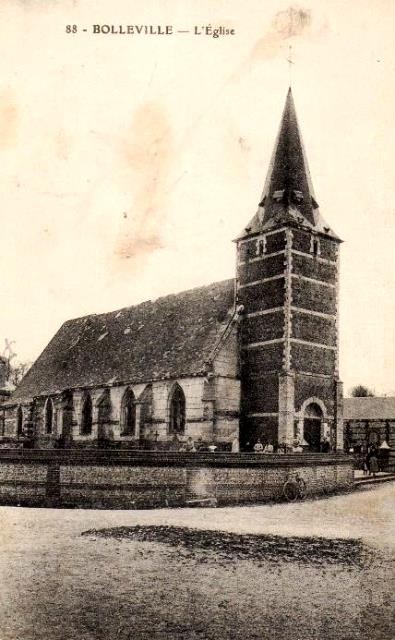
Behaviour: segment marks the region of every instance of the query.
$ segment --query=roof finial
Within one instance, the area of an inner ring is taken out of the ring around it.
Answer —
[[[289,86],[291,89],[292,83],[292,66],[294,63],[292,59],[292,45],[289,45],[289,51],[287,60],[288,64],[289,78]]]

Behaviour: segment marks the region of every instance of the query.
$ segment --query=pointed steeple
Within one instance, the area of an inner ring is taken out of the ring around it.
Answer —
[[[271,217],[283,217],[285,213],[293,212],[303,216],[310,224],[315,225],[314,210],[319,207],[315,201],[312,184],[297,119],[291,88],[289,88],[284,109],[282,116],[280,128],[271,160],[260,205],[264,210],[263,223],[268,222]]]
[[[247,233],[256,233],[288,222],[292,222],[307,226],[317,231],[336,237],[322,217],[320,213],[315,197],[307,160],[299,127],[291,88],[289,88],[282,116],[279,132],[276,140],[259,206],[257,213],[246,228]]]

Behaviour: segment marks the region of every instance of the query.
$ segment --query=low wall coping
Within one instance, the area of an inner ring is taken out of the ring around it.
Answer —
[[[92,450],[4,449],[0,449],[0,464],[8,462],[14,463],[60,465],[88,465],[127,466],[180,467],[190,468],[203,467],[230,467],[235,468],[257,467],[261,468],[270,467],[286,467],[334,465],[352,465],[354,461],[353,456],[342,453],[309,453],[275,454],[238,453],[222,452],[171,452],[167,451],[115,450],[96,449]]]

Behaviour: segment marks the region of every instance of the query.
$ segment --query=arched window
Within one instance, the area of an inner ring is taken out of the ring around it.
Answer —
[[[184,432],[185,426],[185,396],[183,391],[181,387],[177,384],[174,388],[171,396],[170,403],[170,432],[179,433]]]
[[[110,395],[110,391],[108,389],[103,392],[103,394],[97,403],[98,415],[98,429],[97,433],[98,445],[101,448],[106,448],[108,445],[110,437],[109,424],[110,426],[112,407]]]
[[[22,435],[23,433],[23,411],[21,406],[19,406],[17,410],[17,435],[18,437]]]
[[[45,433],[47,434],[51,434],[53,430],[53,406],[52,399],[48,398],[45,405],[44,417]]]
[[[82,412],[81,434],[86,435],[90,435],[92,432],[92,403],[90,395],[87,395],[84,402]]]
[[[110,421],[111,415],[111,411],[112,407],[111,402],[109,391],[105,391],[97,404],[98,410],[98,423],[102,425],[106,424]]]
[[[314,236],[311,237],[311,241],[310,252],[315,256],[320,256],[321,252],[320,239]]]
[[[139,400],[142,404],[141,405],[140,422],[140,426],[143,427],[151,422],[152,418],[153,398],[153,394],[152,385],[150,382],[145,388],[142,394],[140,395]]]
[[[123,397],[121,408],[121,435],[135,435],[136,419],[136,414],[135,397],[133,392],[131,389],[127,389]]]
[[[69,441],[72,436],[72,430],[73,408],[73,395],[69,390],[63,393],[62,402],[62,437]]]
[[[140,441],[144,441],[148,436],[152,422],[153,416],[153,393],[152,384],[150,383],[146,385],[144,390],[139,397],[139,401],[141,404],[140,409],[139,432]]]

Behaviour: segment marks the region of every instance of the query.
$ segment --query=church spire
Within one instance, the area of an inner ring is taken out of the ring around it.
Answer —
[[[313,230],[336,237],[320,214],[313,187],[301,134],[298,124],[291,86],[288,91],[279,130],[275,144],[257,214],[246,228],[247,233],[258,233],[279,225],[291,222],[306,226]]]
[[[284,218],[302,216],[309,223],[315,227],[314,209],[319,208],[314,198],[313,188],[299,128],[291,88],[289,88],[278,134],[269,168],[263,193],[259,206],[263,209],[263,225],[273,218],[286,222]]]

